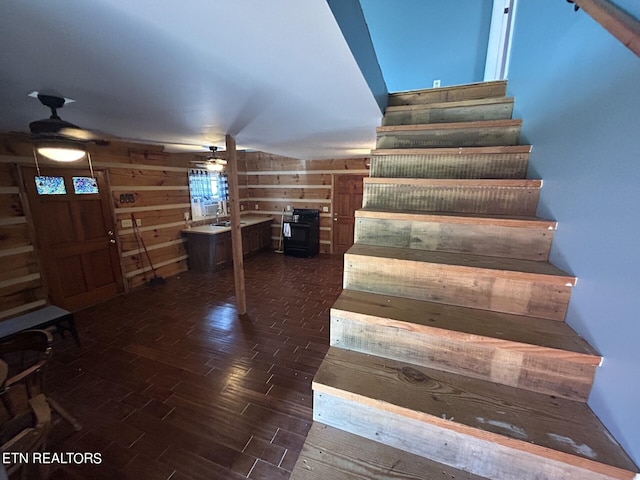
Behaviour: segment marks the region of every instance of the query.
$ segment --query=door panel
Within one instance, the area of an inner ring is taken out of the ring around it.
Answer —
[[[38,193],[36,185],[36,169],[24,168],[23,177],[35,228],[43,270],[49,290],[50,299],[54,304],[73,311],[112,297],[124,290],[111,208],[109,189],[104,172],[96,171],[95,176],[99,193],[74,193],[72,176],[89,176],[87,171],[71,169],[41,168],[41,175],[64,178],[66,193],[51,195]]]
[[[355,211],[361,208],[363,195],[363,176],[359,175],[334,175],[333,180],[333,206],[332,239],[333,253],[341,254],[347,251],[353,244],[354,239]]]

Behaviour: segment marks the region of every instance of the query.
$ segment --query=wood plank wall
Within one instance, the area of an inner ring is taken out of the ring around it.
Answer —
[[[303,160],[260,152],[239,152],[241,192],[241,206],[244,212],[259,213],[266,213],[276,216],[272,228],[272,237],[274,248],[278,246],[282,211],[288,206],[295,208],[308,208],[319,209],[321,213],[320,224],[320,252],[331,253],[332,229],[332,179],[334,174],[350,174],[362,176],[368,176],[369,157],[338,159]]]
[[[109,146],[90,148],[94,168],[108,171],[123,273],[128,289],[144,283],[150,276],[150,268],[141,246],[136,240],[133,228],[122,228],[122,220],[131,218],[131,213],[142,222],[140,232],[158,274],[167,277],[188,269],[185,241],[180,232],[185,226],[184,213],[190,211],[188,183],[188,170],[191,160],[202,159],[198,154],[165,154],[159,146],[112,142]],[[31,145],[20,137],[5,135],[0,137],[0,256],[4,267],[0,276],[0,318],[6,318],[46,303],[46,291],[41,277],[34,236],[29,230],[31,223],[17,176],[19,165],[32,167],[34,163]],[[121,203],[120,194],[133,193],[134,202]],[[69,166],[75,168],[89,168],[85,159]],[[41,159],[41,164],[64,168],[63,164],[46,162]]]
[[[150,268],[132,228],[122,228],[122,220],[131,219],[131,213],[142,222],[140,232],[159,275],[169,277],[187,269],[187,253],[185,241],[180,232],[185,226],[184,214],[190,211],[188,184],[188,170],[193,160],[201,160],[206,154],[173,154],[164,152],[161,146],[113,142],[107,146],[93,146],[89,148],[95,169],[105,170],[109,178],[121,263],[127,289],[142,285],[150,276]],[[341,159],[302,160],[259,152],[238,152],[242,214],[273,214],[275,218],[272,228],[273,247],[277,249],[280,232],[280,219],[283,208],[314,208],[321,210],[321,252],[331,253],[332,175],[349,174],[368,176],[369,157]],[[33,226],[25,196],[19,182],[18,166],[34,166],[32,147],[26,137],[0,133],[0,261],[3,267],[0,273],[0,319],[10,317],[37,307],[46,303],[46,286],[41,274]],[[71,164],[70,168],[89,168],[85,159]],[[133,194],[133,203],[123,203],[120,199],[121,194]],[[41,160],[41,164],[64,168],[63,164]],[[193,225],[212,222],[213,216]]]
[[[10,163],[0,163],[0,263],[2,267],[0,271],[0,318],[5,318],[23,313],[46,303],[44,286],[33,238],[33,233],[30,228],[27,207],[20,192],[17,168]]]

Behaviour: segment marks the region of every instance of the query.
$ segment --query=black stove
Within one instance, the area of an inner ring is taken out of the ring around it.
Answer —
[[[319,253],[319,211],[315,209],[294,209],[290,220],[285,220],[283,226],[284,250],[284,254],[292,256],[303,257],[312,257]]]

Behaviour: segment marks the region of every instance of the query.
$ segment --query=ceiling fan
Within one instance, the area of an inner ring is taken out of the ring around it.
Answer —
[[[219,157],[217,153],[217,146],[210,146],[209,149],[211,153],[207,158],[203,160],[191,161],[197,168],[201,168],[206,169],[212,171],[222,171],[227,163],[227,160]]]
[[[85,156],[85,145],[88,141],[100,145],[108,145],[109,141],[105,140],[93,132],[83,129],[76,125],[60,118],[57,111],[66,104],[75,101],[60,96],[45,94],[34,91],[28,95],[35,98],[51,110],[50,118],[33,121],[29,125],[30,131],[35,142],[37,151],[44,156],[53,160],[62,161],[75,161]]]

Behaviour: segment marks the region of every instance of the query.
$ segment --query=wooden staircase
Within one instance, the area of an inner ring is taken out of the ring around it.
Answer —
[[[581,480],[640,479],[637,468],[586,404],[600,356],[563,321],[575,278],[547,262],[556,222],[535,217],[541,181],[525,178],[530,147],[518,145],[521,122],[512,120],[513,100],[505,97],[506,82],[487,83],[393,94],[378,135],[377,149],[372,152],[371,177],[365,179],[363,207],[356,215],[355,244],[345,255],[343,292],[331,311],[330,349],[314,380],[314,423],[291,478],[298,480],[325,479],[577,479]]]

